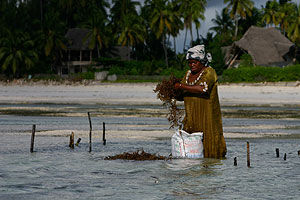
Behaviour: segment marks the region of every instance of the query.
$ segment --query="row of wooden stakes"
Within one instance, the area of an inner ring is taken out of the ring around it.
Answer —
[[[250,167],[250,145],[248,141],[247,144],[247,166]],[[276,155],[276,157],[279,157],[279,148],[277,148],[275,149]],[[237,166],[237,157],[234,157],[234,166]],[[287,156],[286,152],[284,155],[284,160],[286,160]],[[300,157],[300,150],[298,150],[298,154]]]
[[[88,116],[90,128],[89,135],[89,152],[93,151],[92,150],[92,125],[90,117],[90,113],[88,111]],[[33,153],[34,151],[34,141],[35,135],[36,125],[33,125],[32,128],[31,143],[30,148],[30,152]],[[70,136],[70,138],[69,147],[73,149],[74,147],[74,133],[72,132]],[[103,122],[103,145],[106,145],[105,132],[105,122]],[[78,146],[81,140],[79,137],[75,145]]]

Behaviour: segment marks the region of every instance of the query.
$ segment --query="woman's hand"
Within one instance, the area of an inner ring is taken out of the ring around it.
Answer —
[[[176,83],[174,86],[175,89],[181,89],[182,85],[181,83]]]

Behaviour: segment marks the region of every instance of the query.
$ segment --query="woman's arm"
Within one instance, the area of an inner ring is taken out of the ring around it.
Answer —
[[[200,83],[198,83],[194,85],[190,85],[182,83],[176,83],[174,86],[175,89],[179,89],[184,90],[191,93],[198,94],[210,94],[210,91],[214,84],[216,80],[215,75],[216,75],[214,69],[210,67],[208,67],[205,72],[201,78]]]
[[[176,83],[174,87],[176,88],[174,89],[180,89],[185,90],[192,93],[202,93],[206,91],[204,91],[205,89],[205,85],[188,85],[180,83]]]

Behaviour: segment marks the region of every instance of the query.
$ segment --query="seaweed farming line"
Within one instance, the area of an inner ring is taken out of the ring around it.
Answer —
[[[167,157],[159,155],[148,153],[143,150],[138,150],[134,152],[125,152],[121,154],[118,154],[114,156],[108,156],[103,159],[106,160],[114,160],[118,159],[127,160],[134,160],[138,161],[149,160],[168,160],[173,159],[171,154]],[[70,135],[69,146],[72,150],[73,148],[74,150],[75,146],[79,146],[81,139],[82,138],[78,138],[76,143],[74,146],[74,141],[75,135],[72,131]],[[32,130],[30,148],[30,152],[32,153],[37,151],[34,151],[34,143],[36,128],[36,124],[32,125]],[[88,118],[90,127],[89,136],[89,152],[92,152],[92,124],[90,116],[90,114],[88,111]],[[247,156],[247,167],[251,167],[250,164],[250,144],[248,140],[246,144],[247,153],[246,158]],[[105,130],[105,122],[103,122],[103,133],[102,137],[103,145],[106,145]],[[237,167],[237,157],[233,157],[233,165]],[[276,158],[279,158],[279,148],[275,148]],[[287,161],[287,155],[285,152],[284,155],[283,159]],[[299,157],[300,155],[300,150],[297,151],[298,155]]]
[[[90,116],[90,112],[88,112],[88,118],[90,127],[89,134],[89,152],[93,151],[92,150],[92,124]],[[34,142],[36,129],[36,125],[34,123],[32,126],[31,142],[30,147],[30,152],[33,153],[34,151]],[[73,131],[70,135],[70,139],[69,146],[70,148],[74,149],[74,133]],[[105,122],[103,122],[103,135],[102,139],[103,141],[103,145],[106,145],[105,130]],[[80,137],[77,141],[76,146],[78,146],[80,141],[81,141],[81,139]]]

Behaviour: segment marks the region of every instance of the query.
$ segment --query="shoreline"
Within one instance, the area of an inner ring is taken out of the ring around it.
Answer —
[[[33,111],[49,111],[46,105],[42,105],[26,108],[26,104],[65,104],[60,108],[52,108],[55,112],[67,110],[69,104],[98,105],[128,105],[132,106],[137,105],[162,105],[162,102],[156,98],[156,93],[152,92],[158,83],[100,83],[93,85],[43,85],[39,84],[31,85],[19,85],[15,84],[9,85],[4,85],[0,83],[0,98],[1,110],[16,110],[21,109]],[[273,106],[292,107],[297,110],[300,108],[300,86],[295,83],[293,87],[289,84],[277,83],[277,85],[263,85],[255,84],[251,85],[245,84],[222,84],[218,86],[221,110],[223,106],[240,106],[244,107],[249,106],[259,107],[260,106],[269,107]],[[167,125],[165,130],[143,131],[130,130],[126,131],[107,130],[107,137],[116,138],[121,138],[149,140],[166,138],[170,138],[173,134],[175,130],[169,130]],[[281,133],[272,133],[271,129],[276,128],[277,127],[261,127],[267,130],[266,132],[257,134],[237,132],[233,132],[226,127],[223,128],[225,138],[236,139],[266,138],[281,139],[293,137],[300,138],[300,134],[288,134],[284,131]],[[38,135],[49,136],[67,136],[72,131],[84,137],[88,131],[80,130],[71,130],[46,130],[41,132],[37,132]],[[137,109],[131,109],[131,112],[137,112],[139,108]],[[156,112],[155,108],[151,113]],[[100,108],[101,112],[105,111]]]
[[[7,103],[12,104],[34,104],[38,103],[69,104],[114,104],[137,105],[160,105],[163,103],[158,99],[156,98],[156,94],[153,91],[158,83],[105,83],[93,82],[86,84],[59,84],[55,83],[51,84],[32,83],[20,84],[15,83],[6,84],[0,83],[0,103],[3,104]],[[300,82],[294,82],[288,83],[284,82],[277,83],[263,83],[247,84],[243,83],[237,84],[221,84],[218,86],[220,105],[225,106],[253,105],[260,106],[300,106]]]

